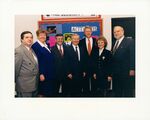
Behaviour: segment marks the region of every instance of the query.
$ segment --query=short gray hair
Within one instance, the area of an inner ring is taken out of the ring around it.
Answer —
[[[76,34],[72,34],[71,37],[72,39],[73,37],[74,36],[78,36],[80,39],[80,36],[79,35],[75,33]]]

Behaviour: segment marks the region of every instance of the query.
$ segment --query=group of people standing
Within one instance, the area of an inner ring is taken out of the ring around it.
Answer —
[[[64,40],[63,34],[56,34],[56,44],[51,48],[46,44],[46,40],[47,32],[40,29],[36,31],[37,36],[37,40],[33,45],[33,34],[29,31],[25,31],[21,33],[21,45],[15,49],[15,81],[17,97],[61,97],[99,97],[97,96],[107,97],[107,93],[110,87],[110,83],[112,80],[112,88],[114,97],[134,97],[134,89],[135,80],[134,82],[135,70],[135,47],[134,40],[130,38],[124,37],[124,29],[120,26],[114,26],[114,36],[116,39],[116,41],[112,48],[112,52],[106,49],[107,41],[105,37],[101,35],[98,39],[92,38],[92,28],[87,25],[84,29],[85,38],[81,40],[79,34],[73,34],[71,38],[71,45],[65,45]]]

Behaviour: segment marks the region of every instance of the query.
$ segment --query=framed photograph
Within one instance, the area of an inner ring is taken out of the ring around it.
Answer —
[[[50,34],[56,34],[56,26],[47,26],[47,33]]]

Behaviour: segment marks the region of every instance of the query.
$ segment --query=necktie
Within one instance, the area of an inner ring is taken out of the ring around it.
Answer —
[[[76,50],[75,51],[77,56],[78,62],[79,60],[77,47],[76,45]]]
[[[117,40],[115,46],[114,45],[112,53],[114,54],[116,51],[118,47],[119,40]]]
[[[91,43],[89,38],[88,40],[88,53],[90,56],[92,48],[91,47]]]
[[[61,45],[60,46],[59,50],[61,55],[62,57],[63,55],[63,53]]]

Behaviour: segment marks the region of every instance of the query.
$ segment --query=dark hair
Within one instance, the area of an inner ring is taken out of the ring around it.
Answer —
[[[39,36],[40,33],[45,33],[46,37],[47,35],[47,31],[45,30],[39,29],[36,31],[36,35]]]
[[[59,33],[55,35],[55,37],[62,36],[64,35],[61,33]]]
[[[100,36],[97,40],[97,44],[99,40],[100,41],[104,41],[105,46],[104,47],[108,46],[107,45],[107,40],[104,36]]]
[[[33,37],[33,34],[29,31],[25,31],[23,32],[22,32],[20,36],[21,40],[23,39],[25,34],[29,34],[30,33]]]

